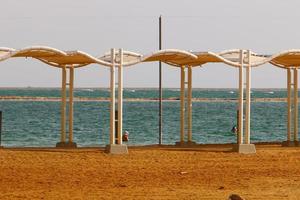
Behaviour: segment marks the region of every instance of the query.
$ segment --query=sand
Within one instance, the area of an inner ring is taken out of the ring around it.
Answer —
[[[109,155],[104,153],[102,149],[92,149],[60,150],[52,148],[47,149],[0,149],[0,199],[226,199],[231,193],[236,193],[247,199],[300,199],[300,148],[284,148],[277,145],[257,145],[257,153],[252,155],[241,155],[237,153],[222,151],[228,149],[226,145],[221,147],[211,146],[189,149],[146,147],[129,148],[129,155]]]

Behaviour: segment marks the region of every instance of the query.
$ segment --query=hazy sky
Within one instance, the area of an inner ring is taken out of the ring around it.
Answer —
[[[218,0],[119,0],[86,0],[82,1],[70,0],[50,0],[46,1],[36,0],[2,0],[0,16],[1,29],[0,46],[19,49],[30,45],[45,45],[64,50],[81,50],[96,56],[101,55],[114,47],[145,54],[158,50],[158,15],[163,15],[163,48],[177,48],[187,50],[219,52],[223,50],[240,48],[249,49],[258,53],[272,54],[288,49],[300,48],[299,27],[300,14],[299,10],[300,0],[228,0],[224,1]],[[0,87],[24,87],[28,86],[51,87],[60,86],[61,73],[59,69],[51,67],[32,59],[19,58],[1,62]],[[213,87],[237,87],[238,81],[237,69],[221,64],[210,64],[194,68],[193,79],[193,86],[202,88]],[[126,69],[124,73],[124,82],[126,87],[158,87],[158,63],[143,63]],[[108,69],[98,65],[93,65],[75,71],[75,87],[107,87],[109,83],[109,73]],[[254,87],[286,87],[286,71],[269,65],[266,65],[253,70],[252,83]],[[179,87],[180,70],[176,68],[164,65],[163,83],[164,87]]]

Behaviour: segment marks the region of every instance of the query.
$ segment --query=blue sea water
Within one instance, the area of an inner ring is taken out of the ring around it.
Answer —
[[[60,140],[60,102],[9,101],[0,101],[0,108],[3,112],[2,145],[7,146],[54,146]],[[230,143],[235,142],[236,136],[230,132],[233,125],[236,125],[236,114],[237,104],[233,102],[193,102],[193,140],[199,143]],[[80,146],[103,146],[109,142],[109,102],[74,102],[74,140]],[[129,131],[130,138],[129,145],[135,145],[158,144],[158,102],[124,102],[124,129]],[[265,141],[283,141],[286,137],[286,103],[282,102],[252,102],[251,125],[251,140],[256,142]],[[163,144],[172,144],[179,139],[180,126],[179,121],[180,114],[179,112],[180,104],[177,102],[163,102]],[[60,89],[36,89],[28,88],[26,89],[0,89],[0,96],[28,96],[51,97],[60,97]],[[228,89],[193,89],[193,97],[204,98],[237,98],[237,91]],[[124,97],[135,98],[157,98],[158,91],[154,89],[124,89]],[[109,91],[105,89],[75,89],[75,96],[80,97],[109,97]],[[277,98],[286,97],[286,91],[278,89],[262,90],[252,90],[252,98],[260,97]],[[179,89],[164,89],[164,98],[179,97]]]
[[[2,89],[0,87],[0,96],[12,96],[47,97],[60,97],[60,89],[52,88],[30,88]],[[198,98],[238,98],[238,93],[237,89],[193,89],[193,97]],[[130,89],[124,89],[124,98],[158,98],[158,93],[157,89],[139,89],[134,88]],[[252,92],[252,97],[257,98],[278,98],[286,96],[286,90],[282,89],[253,89]],[[109,97],[110,95],[109,89],[101,89],[83,88],[81,89],[75,89],[74,95],[78,97],[91,97],[89,98],[98,97]],[[179,98],[180,94],[180,89],[163,89],[163,98]]]

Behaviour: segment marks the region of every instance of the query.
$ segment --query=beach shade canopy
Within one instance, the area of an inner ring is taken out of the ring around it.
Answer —
[[[144,55],[128,51],[123,51],[123,67],[130,66],[143,62],[161,61],[172,66],[192,66],[190,67],[200,66],[209,63],[224,63],[231,66],[238,67],[240,66],[240,50],[238,49],[228,50],[217,53],[211,52],[195,52],[176,49],[166,49],[164,50],[160,50],[150,54]],[[0,61],[15,57],[23,57],[27,58],[29,57],[37,59],[49,65],[57,67],[69,66],[71,65],[75,68],[82,67],[91,64],[99,64],[103,66],[112,67],[111,53],[105,53],[103,56],[95,57],[85,52],[76,50],[77,51],[63,51],[55,48],[44,46],[32,46],[17,50],[5,47],[0,47]],[[250,51],[250,63],[251,67],[256,67],[264,64],[269,63],[282,68],[296,67],[300,66],[300,49],[291,49],[272,55],[260,55]],[[115,66],[119,66],[120,59],[119,52],[116,52],[114,62]],[[248,63],[248,58],[246,55],[247,51],[244,51],[244,63]]]
[[[165,49],[167,50],[162,50],[143,57],[141,61],[142,62],[160,61],[168,64],[174,66],[189,66],[194,67],[203,65],[207,63],[219,63],[221,62],[231,66],[238,67],[240,66],[240,50],[238,49],[224,51],[219,53],[207,52],[190,52],[181,50],[173,49]],[[251,52],[251,63],[256,64],[250,66],[258,66],[257,64],[268,62],[268,60],[266,60],[266,56],[258,55]],[[248,57],[244,56],[244,63],[247,63],[247,58]],[[246,54],[246,52],[243,53]]]
[[[186,64],[192,62],[197,59],[197,56],[187,51],[175,49],[167,49],[165,50],[161,50],[153,53],[142,58],[142,62],[160,61],[168,64],[174,66],[181,66],[188,65]]]
[[[122,60],[122,66],[126,67],[127,66],[131,66],[139,63],[142,61],[142,57],[144,57],[140,54],[129,51],[123,51]],[[111,54],[112,53],[108,52],[98,58],[99,59],[105,62],[110,64],[112,67],[112,59]],[[118,66],[120,62],[120,52],[118,51],[115,52],[114,61],[116,66]]]
[[[64,51],[56,49],[51,47],[41,46],[32,46],[30,47],[29,47],[17,50],[9,48],[5,48],[5,47],[0,48],[0,61],[15,57],[23,57],[27,58],[29,57],[37,59],[49,65],[57,67],[61,67],[71,65],[75,68],[84,66],[89,64],[96,63],[106,66],[111,66],[111,64],[102,60],[96,58],[92,56],[87,53],[80,51]]]
[[[201,66],[208,63],[224,63],[230,66],[236,67],[240,67],[240,50],[238,49],[228,50],[217,53],[211,52],[190,52],[181,50],[173,49],[165,49],[167,50],[162,50],[143,57],[140,62],[160,61],[169,64],[173,66],[190,66],[194,67],[197,66]],[[300,50],[286,50],[288,51],[283,51],[277,54],[271,55],[258,54],[250,51],[250,64],[251,67],[257,67],[269,63],[282,68],[296,67],[300,66]],[[243,63],[249,63],[249,58],[246,56],[247,52],[243,50]]]
[[[224,63],[230,66],[237,67],[241,66],[240,65],[240,50],[238,49],[235,49],[231,50],[227,50],[219,53],[207,52],[191,52],[198,57],[197,58],[197,59],[189,63],[186,64],[192,66],[196,66],[203,65],[209,63]],[[258,55],[251,52],[250,54],[251,66],[253,67],[257,66],[261,63],[264,63],[268,61],[266,61],[266,57],[262,55]],[[243,63],[248,63],[248,59],[246,55],[248,53],[245,51],[242,53],[244,54],[243,59]]]
[[[293,50],[289,50],[283,51],[270,57],[268,62],[269,62],[274,65],[282,68],[299,67],[300,65],[300,49],[291,49]]]
[[[180,67],[184,66],[188,66],[193,67],[200,66],[207,63],[213,63],[222,62],[227,64],[231,66],[238,67],[240,66],[240,50],[238,49],[232,50],[228,50],[220,53],[206,52],[192,52],[176,49],[167,49],[163,50],[160,50],[147,55],[143,55],[127,51],[124,51],[124,66],[129,66],[143,62],[151,62],[160,61],[170,65]],[[253,53],[251,55],[251,61],[257,63],[268,62],[265,56],[257,55]],[[111,62],[111,54],[107,53],[105,55],[99,58],[100,59],[107,62]],[[115,60],[118,66],[119,58],[118,53],[116,53]],[[247,60],[246,56],[244,56],[244,62]],[[243,53],[246,54],[246,52]]]
[[[167,49],[163,50],[160,50],[144,56],[143,55],[127,51],[123,51],[123,66],[129,66],[143,62],[152,62],[159,61],[163,62],[172,66],[176,66],[180,67],[192,62],[197,59],[197,56],[187,51],[175,49]],[[105,55],[99,58],[99,59],[103,60],[107,62],[111,62],[111,54],[107,53]],[[115,61],[117,63],[119,63],[119,54],[120,53],[116,52]]]

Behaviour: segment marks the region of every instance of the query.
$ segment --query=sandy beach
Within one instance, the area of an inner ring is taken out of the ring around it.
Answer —
[[[300,195],[300,148],[284,148],[279,145],[257,145],[257,154],[243,155],[227,151],[231,147],[227,145],[206,145],[192,149],[179,149],[172,147],[135,147],[129,148],[129,155],[109,155],[104,153],[103,149],[91,148],[84,148],[69,150],[50,148],[0,149],[0,199],[226,199],[230,194],[235,193],[247,199],[298,199]]]

